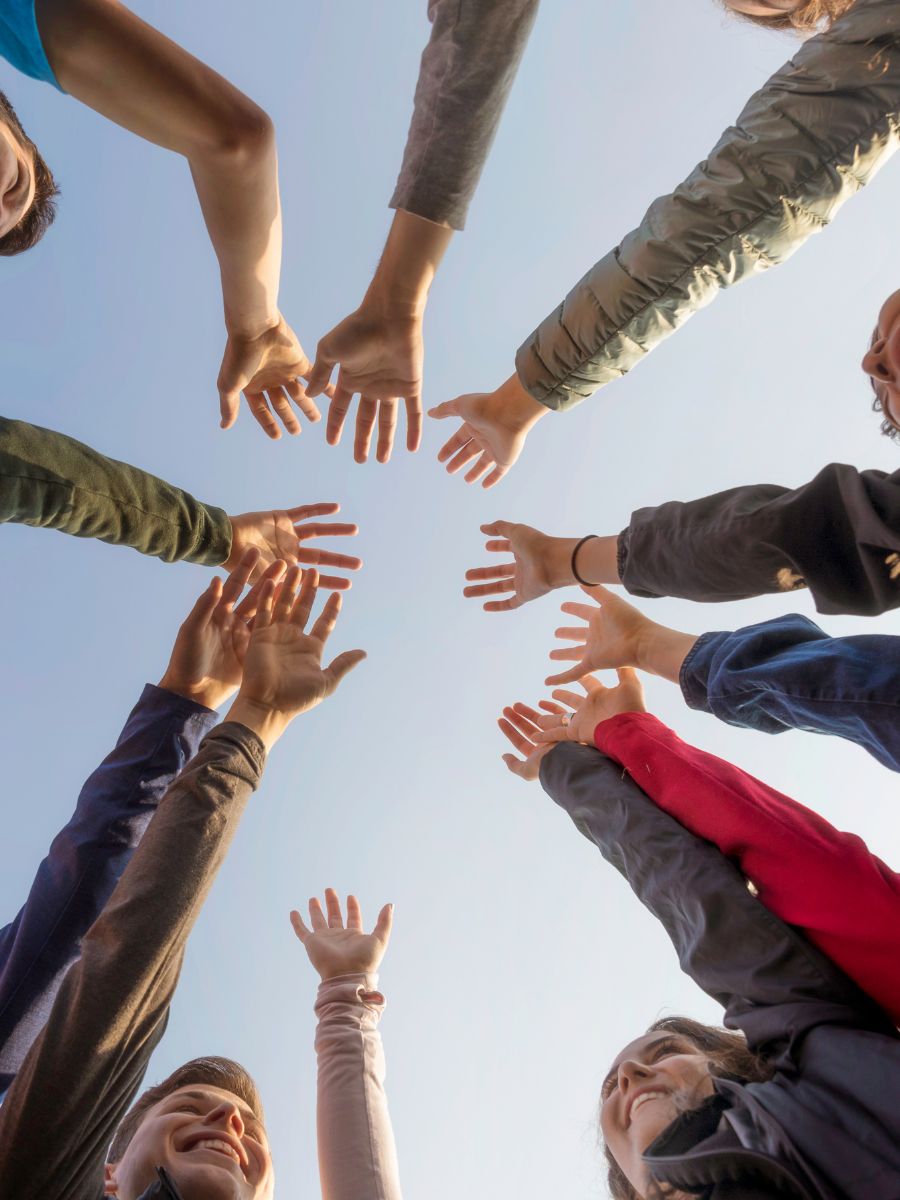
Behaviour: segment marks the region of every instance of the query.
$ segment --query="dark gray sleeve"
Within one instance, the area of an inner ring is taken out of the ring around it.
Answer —
[[[412,117],[401,169],[390,206],[461,230],[502,114],[538,8],[538,0],[429,0],[428,15],[433,29],[421,61]]]
[[[703,602],[732,600],[808,587],[819,612],[875,615],[900,605],[900,472],[860,471],[846,464],[830,464],[808,483],[795,489],[763,484],[740,487],[689,502],[672,501],[656,507],[637,510],[619,540],[619,575],[630,593],[645,597],[674,596]]]
[[[813,1023],[848,1021],[883,1032],[891,1027],[885,1016],[855,985],[797,931],[783,923],[752,896],[737,868],[710,843],[700,840],[655,805],[621,767],[593,748],[564,742],[542,759],[540,780],[545,790],[570,816],[581,833],[598,847],[605,858],[624,876],[640,901],[660,920],[672,942],[683,971],[725,1008],[725,1024],[743,1030],[752,1048],[786,1046],[792,1038],[801,1036]]]
[[[169,562],[184,560],[204,565],[217,565],[225,562],[231,552],[231,523],[223,510],[203,504],[188,493],[136,467],[110,458],[63,434],[23,422],[0,418],[0,522],[12,522],[54,529],[74,536],[95,538],[110,543],[127,546]]]
[[[83,939],[80,959],[65,977],[44,1030],[33,1044],[0,1110],[0,1195],[11,1200],[96,1200],[102,1194],[104,1159],[115,1130],[140,1085],[149,1057],[164,1031],[187,940],[229,846],[246,803],[261,776],[266,752],[257,736],[240,724],[225,723],[213,730],[163,798],[139,846],[102,913]]]
[[[900,7],[895,0],[858,0],[829,30],[809,40],[751,99],[706,158],[669,194],[654,201],[638,226],[584,275],[520,348],[515,361],[519,378],[534,399],[555,410],[565,410],[627,372],[724,289],[781,263],[834,218],[841,207],[867,183],[900,146]],[[673,86],[678,86],[679,64],[673,64]]]

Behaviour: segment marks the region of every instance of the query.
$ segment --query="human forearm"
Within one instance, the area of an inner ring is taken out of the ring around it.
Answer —
[[[363,301],[363,307],[375,310],[387,317],[395,313],[421,318],[432,282],[453,235],[453,230],[448,225],[432,221],[399,209],[394,216],[381,259]]]
[[[395,1144],[384,1089],[385,1066],[383,1048],[377,1026],[384,1007],[384,999],[377,989],[377,975],[345,975],[321,983],[316,1003],[317,1025],[318,1093],[317,1114],[319,1165],[323,1200],[358,1200],[371,1197],[381,1200],[399,1200],[401,1194]]]
[[[0,418],[0,520],[56,529],[70,535],[96,538],[113,544],[125,545],[168,562],[184,560],[211,566],[226,561],[231,549],[231,525],[224,511],[198,502],[193,496],[140,469],[105,456],[95,450],[60,433],[21,422]]]

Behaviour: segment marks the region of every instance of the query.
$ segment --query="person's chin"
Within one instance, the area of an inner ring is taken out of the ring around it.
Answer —
[[[250,1200],[255,1191],[248,1182],[237,1164],[226,1160],[222,1163],[195,1160],[187,1161],[188,1155],[175,1155],[175,1161],[168,1163],[166,1167],[182,1194],[183,1200]]]

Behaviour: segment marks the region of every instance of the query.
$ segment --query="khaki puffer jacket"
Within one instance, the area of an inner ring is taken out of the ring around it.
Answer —
[[[519,349],[516,364],[520,380],[533,397],[555,411],[569,408],[602,386],[623,375],[721,290],[782,262],[831,220],[844,203],[868,182],[900,145],[900,0],[859,0],[830,30],[809,40],[752,98],[709,155],[672,194],[654,201],[640,225],[589,271]]]

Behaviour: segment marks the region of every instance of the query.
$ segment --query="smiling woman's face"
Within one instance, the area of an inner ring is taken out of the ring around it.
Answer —
[[[862,369],[872,379],[872,385],[886,419],[900,430],[900,289],[888,297],[881,309],[869,349],[862,360]]]
[[[663,1032],[653,1032],[633,1041],[617,1057],[605,1079],[601,1094],[601,1128],[606,1146],[632,1186],[641,1196],[646,1195],[650,1177],[642,1158],[645,1148],[679,1115],[696,1107],[713,1092],[708,1055],[703,1053],[686,1037]]]
[[[126,1200],[136,1200],[157,1178],[157,1167],[166,1168],[186,1200],[269,1200],[273,1193],[274,1175],[264,1126],[243,1101],[229,1091],[205,1084],[191,1084],[172,1092],[147,1111],[119,1162],[107,1167],[107,1194]]]

